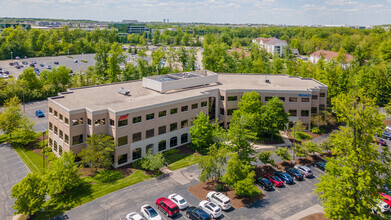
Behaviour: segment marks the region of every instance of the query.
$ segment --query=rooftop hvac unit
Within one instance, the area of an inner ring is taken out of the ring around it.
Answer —
[[[270,81],[267,76],[265,76],[264,81],[264,82],[269,83],[270,83]]]
[[[130,90],[126,90],[124,87],[120,87],[118,90],[118,94],[119,93],[123,95],[129,95],[130,94]]]

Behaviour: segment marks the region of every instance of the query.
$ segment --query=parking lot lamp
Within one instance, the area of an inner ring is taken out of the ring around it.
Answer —
[[[67,49],[68,55],[69,58],[69,49]]]
[[[43,155],[43,174],[44,176],[45,162],[45,150],[44,137],[45,133],[43,130],[42,135],[43,150],[42,148],[43,151],[42,153]]]
[[[13,52],[11,50],[11,62],[13,62]]]

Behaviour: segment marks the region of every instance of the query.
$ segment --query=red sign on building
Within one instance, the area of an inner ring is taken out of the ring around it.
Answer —
[[[124,115],[120,116],[119,120],[122,120],[127,118],[129,114]]]

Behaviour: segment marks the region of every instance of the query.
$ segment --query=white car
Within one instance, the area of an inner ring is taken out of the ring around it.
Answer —
[[[228,197],[221,193],[213,191],[212,191],[208,193],[206,197],[207,197],[207,200],[212,202],[216,204],[222,208],[220,209],[227,210],[231,208],[231,206],[230,199]]]
[[[296,169],[306,177],[309,178],[313,177],[313,175],[312,171],[309,167],[302,165],[297,165],[293,167]]]
[[[177,194],[172,194],[168,196],[168,200],[169,199],[177,205],[180,209],[184,209],[188,207],[188,204],[186,200],[181,196]]]
[[[215,203],[204,200],[200,202],[199,205],[200,208],[211,216],[211,218],[218,218],[222,215],[221,210],[221,208],[217,205]]]
[[[129,213],[126,217],[125,220],[144,220],[144,218],[136,212],[131,212],[133,213]]]
[[[161,216],[160,216],[154,208],[147,204],[141,207],[141,212],[144,217],[149,220],[162,220]]]
[[[377,207],[373,207],[372,210],[372,212],[376,214],[380,209],[381,214],[382,213],[386,213],[390,212],[390,206],[385,202],[381,200],[379,200],[378,204],[377,202]]]

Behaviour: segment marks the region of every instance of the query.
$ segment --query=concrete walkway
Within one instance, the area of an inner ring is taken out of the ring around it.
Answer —
[[[15,211],[12,207],[15,201],[11,197],[11,192],[12,186],[19,182],[23,178],[30,172],[29,170],[13,149],[11,148],[9,144],[0,144],[0,219],[12,219]]]
[[[284,220],[298,220],[310,215],[318,213],[323,213],[323,207],[317,204],[297,213],[296,214],[289,217]]]

